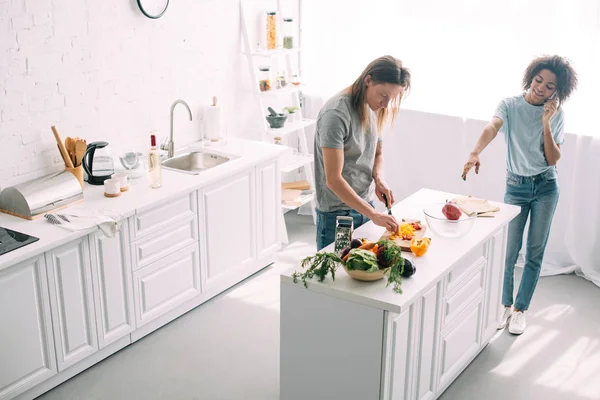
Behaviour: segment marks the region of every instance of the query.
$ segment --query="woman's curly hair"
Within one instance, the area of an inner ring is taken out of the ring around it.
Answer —
[[[536,58],[530,63],[525,72],[523,77],[522,86],[524,90],[529,90],[531,86],[534,77],[541,71],[546,69],[554,73],[557,79],[556,90],[556,95],[561,106],[564,103],[576,88],[578,83],[578,78],[577,74],[567,59],[557,55],[547,55]]]

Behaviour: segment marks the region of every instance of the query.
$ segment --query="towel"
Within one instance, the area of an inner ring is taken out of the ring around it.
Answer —
[[[478,217],[494,217],[494,213],[500,210],[500,208],[496,206],[491,205],[487,200],[483,199],[475,198],[468,196],[470,197],[461,197],[453,199],[453,200],[462,211],[466,214],[470,216],[476,213]]]
[[[97,226],[107,237],[114,237],[120,230],[120,225],[119,221],[123,219],[122,215],[115,211],[110,209],[102,209],[95,211],[87,210],[80,206],[74,206],[63,210],[51,213],[58,218],[53,218],[54,221],[59,221],[55,225],[66,229],[72,231],[84,230],[93,228]]]

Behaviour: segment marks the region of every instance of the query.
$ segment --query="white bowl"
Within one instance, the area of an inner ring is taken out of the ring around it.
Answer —
[[[438,236],[449,238],[457,238],[466,235],[472,228],[476,219],[476,214],[469,216],[463,212],[458,220],[448,220],[442,211],[445,203],[437,203],[429,206],[424,209],[424,212],[428,226]]]

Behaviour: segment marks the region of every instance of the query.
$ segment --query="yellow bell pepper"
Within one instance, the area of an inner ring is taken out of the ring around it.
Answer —
[[[425,254],[426,253],[431,242],[431,238],[413,238],[410,243],[410,248],[411,252],[417,256],[421,256]]]

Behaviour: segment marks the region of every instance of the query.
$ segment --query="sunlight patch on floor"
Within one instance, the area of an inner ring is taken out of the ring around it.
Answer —
[[[565,304],[554,304],[544,308],[534,313],[534,317],[537,318],[543,319],[550,322],[554,322],[571,314],[574,312],[572,306]]]
[[[559,358],[552,362],[549,366],[536,381],[536,383],[550,388],[576,394],[581,397],[597,400],[600,399],[600,389],[597,381],[600,376],[600,339],[588,337],[581,337],[571,345]]]
[[[523,336],[519,337],[517,342],[512,346],[501,363],[490,372],[503,376],[514,376],[520,373],[526,373],[525,369],[530,362],[541,354],[559,335],[558,330],[547,330],[539,326],[527,326],[527,336]]]

